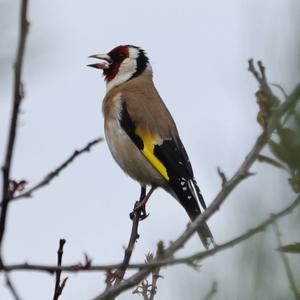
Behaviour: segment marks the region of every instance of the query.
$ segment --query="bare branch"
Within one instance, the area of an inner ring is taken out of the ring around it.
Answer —
[[[217,167],[217,171],[221,179],[222,183],[222,188],[224,188],[224,186],[225,186],[227,182],[227,178],[225,174],[221,169],[220,167]]]
[[[149,300],[153,300],[157,292],[157,282],[159,278],[163,278],[161,277],[163,276],[159,275],[160,271],[160,267],[157,267],[152,273],[152,281],[151,285],[150,294]]]
[[[15,61],[14,70],[14,85],[13,108],[11,116],[7,147],[6,151],[4,164],[2,168],[3,180],[0,220],[0,267],[3,266],[2,251],[2,243],[6,225],[6,220],[9,202],[10,201],[14,191],[10,187],[11,182],[10,177],[12,159],[17,131],[17,127],[20,105],[24,95],[24,87],[21,79],[23,66],[23,60],[25,49],[26,39],[29,27],[29,23],[27,20],[27,14],[28,0],[21,0],[20,25],[20,31],[18,45],[18,49]],[[5,278],[6,284],[12,295],[15,300],[19,300],[21,299],[9,275],[5,272]],[[21,186],[17,185],[15,191]]]
[[[149,300],[153,300],[157,292],[157,282],[159,278],[163,278],[164,277],[160,275],[160,266],[158,266],[153,269],[152,270],[152,280],[150,292],[150,296]],[[164,256],[165,249],[164,245],[162,241],[159,241],[157,247],[156,255],[156,259],[159,260],[163,258]],[[147,257],[147,262],[148,266],[150,264],[154,261],[154,256],[153,254],[149,254]]]
[[[20,263],[22,264],[17,264],[5,265],[1,266],[0,269],[8,272],[15,271],[41,271],[47,273],[51,275],[55,273],[59,270],[66,272],[72,273],[83,272],[87,271],[88,272],[94,272],[105,271],[113,269],[120,268],[122,263],[106,265],[92,266],[86,266],[82,264],[75,264],[62,266],[60,267],[56,265],[33,264],[29,263]],[[129,268],[133,268],[130,266],[129,264]]]
[[[262,63],[261,61],[258,61],[257,65],[258,63],[259,73],[256,69],[253,62],[253,58],[248,61],[249,66],[248,70],[250,71],[258,82],[260,86],[260,89],[265,92],[269,95],[271,95],[275,97],[272,92],[271,89],[268,84],[265,72],[265,68]]]
[[[288,279],[290,286],[296,300],[300,300],[300,294],[297,288],[293,274],[287,257],[285,253],[281,251],[279,253],[283,262],[284,266]],[[281,237],[281,233],[280,232],[279,227],[276,221],[273,224],[274,231],[277,239],[278,247],[278,248],[282,247]]]
[[[219,252],[232,247],[255,235],[260,232],[264,231],[266,227],[267,227],[277,220],[292,212],[300,203],[300,196],[298,196],[290,205],[278,212],[273,214],[263,222],[235,238],[217,246],[210,250],[197,253],[186,257],[180,258],[169,257],[167,258],[153,258],[152,260],[145,263],[129,264],[127,268],[130,269],[144,269],[142,270],[150,269],[148,274],[150,274],[154,268],[179,264],[185,264],[201,260],[211,256]],[[6,265],[1,268],[6,272],[15,271],[40,271],[52,274],[58,270],[66,272],[74,272],[85,271],[89,272],[110,270],[120,268],[122,263],[107,265],[91,266],[93,265],[86,266],[82,264],[78,265],[79,264],[57,267],[59,266],[40,265],[28,264],[24,264]],[[169,250],[167,247],[165,251]]]
[[[11,118],[8,138],[8,142],[6,151],[5,160],[4,164],[2,168],[3,177],[2,200],[2,204],[0,218],[0,264],[2,264],[1,253],[2,255],[2,242],[5,230],[7,211],[9,202],[11,198],[11,194],[9,188],[11,165],[17,130],[17,124],[19,112],[19,108],[22,100],[24,96],[23,85],[21,80],[26,39],[29,27],[29,23],[27,20],[27,12],[28,0],[22,0],[21,4],[20,25],[20,30],[17,54],[14,67],[14,85],[13,108]]]
[[[148,295],[151,288],[151,284],[149,284],[147,279],[144,279],[136,288],[132,293],[135,294],[137,294],[143,297],[144,300],[150,300]]]
[[[119,268],[112,274],[114,274],[115,282],[113,286],[114,287],[118,285],[123,279],[129,264],[131,257],[135,244],[135,243],[139,237],[138,230],[139,220],[140,222],[142,211],[143,211],[143,207],[150,197],[155,189],[155,187],[151,187],[150,191],[146,194],[146,188],[142,186],[141,195],[139,201],[135,203],[134,209],[130,215],[132,219],[132,228],[130,237],[127,248],[125,249],[123,261]],[[144,285],[143,287],[143,295],[145,295]],[[107,287],[106,291],[107,290],[109,286],[107,283]],[[147,297],[147,292],[146,295]],[[115,298],[110,298],[113,299]]]
[[[130,260],[135,244],[135,243],[139,237],[138,230],[139,220],[141,212],[141,210],[138,210],[133,213],[132,226],[132,228],[129,240],[128,245],[124,252],[124,256],[123,261],[121,265],[117,270],[116,272],[117,274],[115,282],[114,286],[120,283],[124,277],[126,271],[128,267]]]
[[[60,283],[61,282],[60,277],[61,279],[61,270],[57,270],[56,273],[56,279],[54,293],[53,300],[57,300],[61,294],[68,278],[67,277]],[[62,262],[63,250],[64,245],[66,242],[66,240],[64,239],[60,239],[59,244],[59,248],[57,252],[57,258],[58,256],[57,262],[57,266],[60,267]]]
[[[5,273],[5,280],[6,284],[12,295],[15,300],[21,300],[20,296],[19,296],[15,287],[9,275],[10,274]]]
[[[95,139],[90,142],[85,146],[79,150],[75,150],[73,154],[61,164],[53,171],[52,171],[48,174],[42,180],[26,191],[25,192],[14,197],[10,200],[15,200],[26,197],[31,197],[33,192],[34,192],[47,185],[56,177],[60,174],[60,172],[69,166],[69,164],[73,162],[73,160],[82,154],[90,151],[91,147],[103,141],[103,138],[100,137]]]

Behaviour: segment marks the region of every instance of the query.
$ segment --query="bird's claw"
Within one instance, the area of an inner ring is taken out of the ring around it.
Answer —
[[[139,217],[140,222],[141,221],[145,219],[149,216],[149,212],[148,215],[145,210],[145,208],[143,212],[143,209],[140,216]]]
[[[133,211],[129,214],[130,219],[133,220],[133,219],[138,212],[139,214],[139,220],[141,221],[145,219],[150,215],[148,213],[147,215],[145,204],[137,201],[135,204]]]

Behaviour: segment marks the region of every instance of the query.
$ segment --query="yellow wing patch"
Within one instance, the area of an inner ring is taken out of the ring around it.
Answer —
[[[143,129],[139,127],[135,129],[135,134],[139,136],[142,140],[144,145],[144,149],[142,150],[141,150],[144,155],[160,174],[169,182],[169,178],[166,167],[163,164],[155,155],[154,152],[154,148],[157,143],[160,139],[160,138],[159,134],[150,132],[151,131]]]

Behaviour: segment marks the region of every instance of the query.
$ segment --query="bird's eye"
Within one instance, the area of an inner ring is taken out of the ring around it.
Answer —
[[[123,52],[119,52],[117,56],[118,61],[119,60],[122,60],[126,58],[125,54]]]

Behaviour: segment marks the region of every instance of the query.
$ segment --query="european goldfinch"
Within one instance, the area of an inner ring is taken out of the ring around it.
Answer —
[[[161,187],[177,199],[184,208],[192,221],[201,213],[200,204],[204,210],[206,205],[194,177],[191,164],[185,149],[180,139],[175,122],[156,89],[153,82],[151,65],[145,53],[141,48],[130,45],[123,45],[115,48],[106,54],[98,54],[89,56],[100,60],[102,62],[88,65],[95,68],[102,69],[107,87],[107,91],[103,101],[104,126],[106,139],[110,150],[115,160],[124,171],[141,185],[142,194],[144,194],[146,186],[151,186],[152,190],[157,187]],[[213,239],[212,233],[205,222],[197,231],[204,246],[208,248]]]

